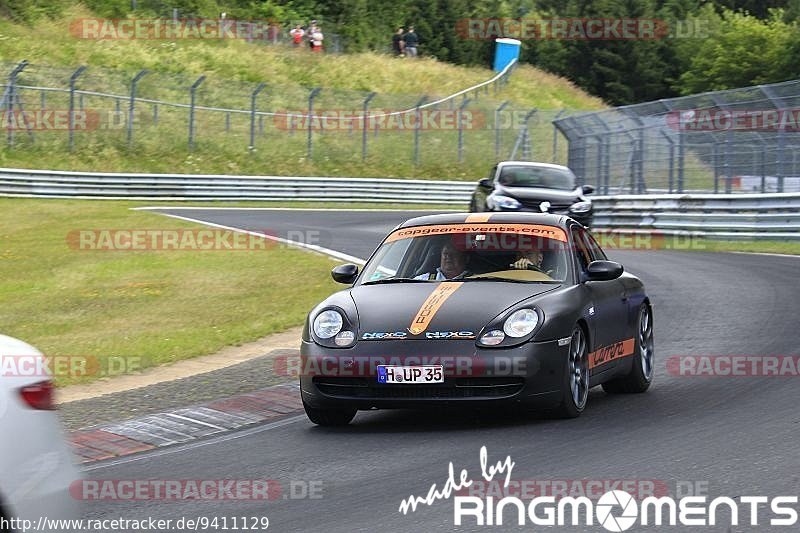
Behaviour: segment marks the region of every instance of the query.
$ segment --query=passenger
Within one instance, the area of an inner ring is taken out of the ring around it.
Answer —
[[[443,246],[440,255],[440,265],[435,271],[421,274],[413,279],[442,280],[451,279],[455,277],[467,274],[466,267],[468,260],[467,254],[459,250],[450,241]]]

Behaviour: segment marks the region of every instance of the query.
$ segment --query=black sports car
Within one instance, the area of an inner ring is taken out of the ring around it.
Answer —
[[[305,324],[301,350],[301,395],[308,418],[320,425],[347,425],[359,409],[420,407],[433,404],[516,403],[554,410],[563,417],[576,417],[585,409],[589,388],[600,384],[608,392],[644,392],[652,382],[654,357],[652,307],[641,281],[607,258],[588,230],[568,217],[549,214],[516,213],[432,215],[411,219],[390,232],[360,272],[355,264],[340,265],[331,272],[336,281],[354,286],[334,294],[312,310]]]
[[[576,177],[569,168],[555,164],[532,162],[506,161],[499,163],[492,168],[488,177],[480,180],[473,194],[470,204],[470,212],[496,212],[521,211],[544,212],[567,215],[589,228],[593,218],[593,202],[584,196],[594,192],[594,187],[588,185],[580,186],[576,185]]]

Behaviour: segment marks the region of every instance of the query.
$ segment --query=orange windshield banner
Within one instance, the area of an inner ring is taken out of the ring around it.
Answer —
[[[444,303],[464,282],[447,282],[445,283],[440,283],[432,293],[428,297],[422,305],[413,320],[409,328],[409,332],[414,335],[418,335],[425,331],[440,308]]]
[[[398,229],[389,235],[385,241],[386,243],[404,239],[435,235],[474,233],[511,233],[543,237],[567,243],[567,237],[564,231],[558,227],[546,225],[499,223],[483,223],[479,224],[463,223],[461,224],[453,224],[418,226]]]

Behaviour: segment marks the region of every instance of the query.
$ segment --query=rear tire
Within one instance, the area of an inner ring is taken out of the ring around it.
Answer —
[[[576,418],[583,412],[587,403],[589,386],[588,363],[588,348],[586,335],[580,325],[576,325],[571,336],[568,359],[565,363],[564,381],[562,385],[562,402],[554,412],[555,416],[562,418]]]
[[[612,380],[602,384],[604,391],[611,394],[624,393],[641,393],[647,391],[651,384],[654,376],[654,351],[652,311],[645,302],[640,309],[638,318],[632,367],[630,373],[626,376]]]
[[[356,415],[357,409],[320,409],[311,407],[303,401],[303,406],[309,420],[315,424],[328,427],[343,426],[348,425]]]

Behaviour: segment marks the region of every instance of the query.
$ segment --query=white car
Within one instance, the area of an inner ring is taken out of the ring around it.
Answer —
[[[78,480],[79,475],[64,436],[59,419],[53,410],[53,388],[41,353],[31,346],[17,339],[0,335],[0,532],[31,531],[39,525],[40,516],[52,520],[77,518],[79,507],[69,492],[70,484]],[[45,530],[51,529],[43,524]]]

